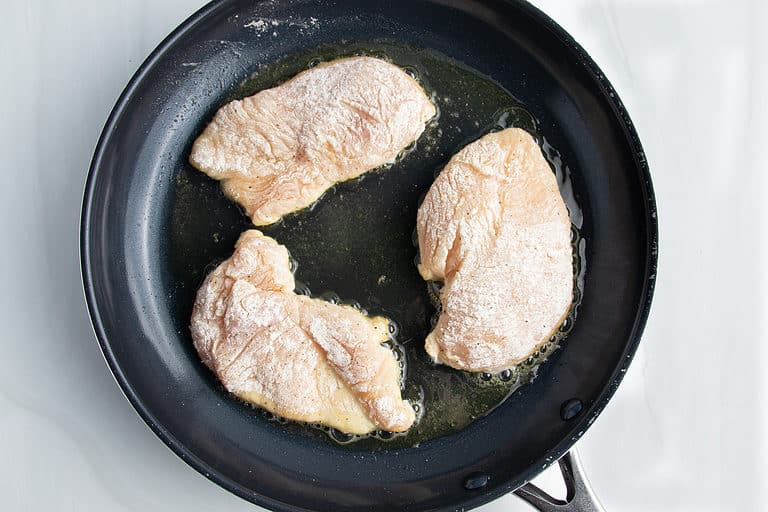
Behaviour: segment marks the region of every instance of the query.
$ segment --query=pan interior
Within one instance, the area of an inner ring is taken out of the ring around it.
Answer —
[[[492,131],[508,127],[521,127],[535,136],[558,179],[574,223],[575,276],[583,269],[583,243],[576,225],[582,219],[567,168],[556,149],[546,142],[535,117],[504,87],[468,67],[432,51],[381,41],[329,45],[303,52],[262,67],[234,89],[228,99],[239,99],[275,85],[318,63],[352,55],[370,55],[393,62],[420,81],[440,112],[418,141],[405,150],[393,164],[333,187],[314,205],[260,230],[286,246],[297,265],[297,288],[316,297],[358,305],[370,314],[389,317],[395,324],[394,349],[404,355],[405,368],[404,397],[416,405],[419,421],[405,434],[378,432],[371,436],[349,436],[335,430],[284,423],[287,430],[324,441],[330,440],[364,450],[411,447],[430,439],[456,432],[502,403],[504,399],[535,376],[539,365],[555,350],[573,323],[583,280],[577,278],[574,308],[563,330],[525,362],[496,375],[464,372],[431,362],[422,345],[436,317],[435,298],[417,272],[414,260],[418,253],[414,234],[418,204],[450,156],[468,143]],[[167,230],[171,233],[170,272],[174,280],[181,324],[188,320],[196,290],[206,272],[230,253],[237,238],[250,222],[222,195],[217,183],[185,163],[178,170],[174,200]],[[224,389],[222,399],[237,400]],[[259,417],[280,420],[267,413]],[[200,228],[216,226],[211,232]]]

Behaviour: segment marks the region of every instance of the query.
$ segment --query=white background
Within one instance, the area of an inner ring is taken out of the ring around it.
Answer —
[[[661,230],[658,284],[653,309],[639,353],[617,395],[578,446],[593,484],[608,511],[760,511],[768,491],[768,272],[768,210],[766,206],[768,122],[768,2],[724,0],[541,0],[535,2],[576,37],[612,80],[631,113],[647,151],[658,199]],[[0,221],[3,235],[0,256],[0,356],[0,509],[12,511],[250,511],[256,508],[218,488],[174,456],[139,419],[112,380],[92,334],[82,296],[77,253],[81,195],[91,153],[110,108],[137,66],[166,34],[202,4],[199,0],[41,1],[4,2],[0,22]],[[512,495],[480,509],[485,512],[531,510]],[[546,486],[557,480],[552,473],[542,476]]]

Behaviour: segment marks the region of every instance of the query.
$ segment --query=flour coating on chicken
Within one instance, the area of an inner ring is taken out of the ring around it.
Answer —
[[[421,135],[436,109],[419,84],[399,67],[380,59],[368,57],[351,57],[324,63],[303,72],[279,86],[230,103],[221,108],[193,145],[189,160],[194,166],[214,179],[221,180],[224,193],[242,206],[255,225],[273,224],[286,214],[309,206],[334,184],[354,178],[368,171],[394,161],[398,154]]]
[[[398,432],[407,430],[415,420],[415,413],[410,404],[401,398],[400,369],[392,351],[380,344],[388,339],[389,321],[382,317],[368,317],[351,307],[338,305],[294,293],[295,284],[286,248],[255,229],[242,234],[231,257],[209,274],[198,291],[192,314],[191,331],[194,344],[204,363],[213,371],[228,390],[239,397],[288,419],[323,424],[351,434],[364,434],[379,429]]]
[[[566,318],[572,302],[573,284],[571,225],[567,208],[559,192],[555,176],[532,137],[522,129],[506,129],[483,137],[460,150],[448,163],[433,183],[418,211],[417,226],[421,262],[418,268],[424,279],[444,282],[440,295],[442,308],[437,324],[426,340],[425,347],[434,360],[459,369],[471,371],[494,371],[506,368],[525,359],[550,337]]]

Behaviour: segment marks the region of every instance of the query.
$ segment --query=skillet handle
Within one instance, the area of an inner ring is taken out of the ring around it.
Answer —
[[[565,500],[556,499],[538,487],[530,483],[525,484],[514,492],[517,496],[525,501],[541,512],[606,512],[600,504],[585,475],[578,455],[574,447],[559,460],[560,469],[566,485],[567,494]]]

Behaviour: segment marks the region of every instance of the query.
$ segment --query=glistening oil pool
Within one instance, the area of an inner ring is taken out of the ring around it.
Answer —
[[[402,153],[395,163],[333,187],[312,207],[284,218],[279,223],[259,229],[289,249],[295,270],[297,292],[354,305],[372,315],[383,315],[393,320],[390,345],[401,362],[404,374],[403,395],[417,410],[418,422],[405,434],[378,432],[370,436],[351,436],[329,429],[282,420],[264,412],[256,414],[281,423],[295,434],[313,436],[321,441],[344,443],[352,449],[374,449],[407,447],[461,430],[476,419],[490,412],[519,388],[535,377],[539,365],[563,342],[574,323],[583,287],[585,243],[579,233],[582,213],[575,200],[568,170],[556,149],[549,145],[536,118],[501,85],[461,64],[433,52],[386,42],[329,45],[261,68],[235,89],[226,101],[245,97],[282,83],[299,72],[324,61],[357,54],[381,57],[402,67],[422,84],[438,108],[438,114],[418,141]],[[434,286],[423,282],[413,261],[417,251],[413,238],[419,202],[449,158],[465,145],[490,131],[519,126],[534,135],[552,168],[571,215],[575,281],[572,311],[558,332],[525,362],[497,374],[467,373],[431,363],[422,345],[435,319]],[[222,195],[217,183],[188,165],[178,171],[171,223],[171,265],[188,298],[190,311],[194,293],[207,272],[230,254],[240,233],[252,225],[239,209]],[[210,231],[201,238],[189,234]]]

